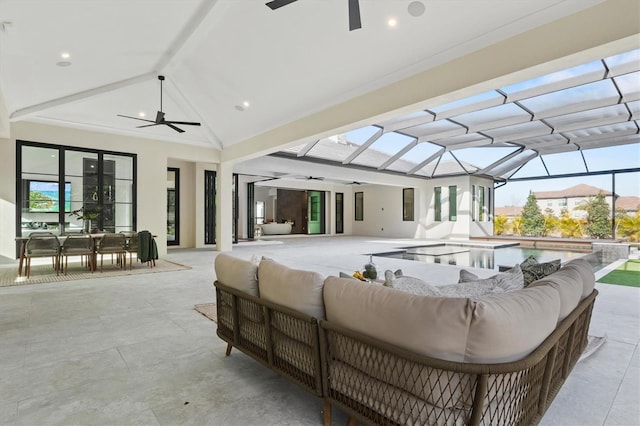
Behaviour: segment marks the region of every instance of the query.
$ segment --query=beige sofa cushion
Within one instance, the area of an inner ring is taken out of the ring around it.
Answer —
[[[410,294],[383,286],[362,285],[347,279],[329,276],[325,281],[324,290],[324,299],[327,319],[335,324],[370,336],[416,353],[452,361],[463,361],[471,316],[471,303],[468,299],[431,297]]]
[[[556,327],[560,310],[560,300],[557,292],[553,287],[546,287],[528,288],[501,294],[487,296],[473,302],[473,309],[466,347],[464,361],[478,363],[497,363],[514,361],[525,357],[544,341]]]
[[[258,269],[258,281],[260,297],[264,299],[304,313],[318,319],[325,319],[325,312],[322,293],[324,282],[323,276],[316,272],[292,269],[287,267],[272,260],[265,259],[260,262]]]
[[[587,260],[579,258],[569,261],[564,267],[574,271],[579,275],[582,281],[583,289],[581,299],[583,299],[592,293],[595,286],[595,277],[592,266]]]
[[[244,292],[253,296],[259,296],[259,290],[257,278],[257,273],[258,269],[257,265],[252,262],[235,257],[224,253],[221,253],[216,256],[214,263],[216,276],[218,281],[227,286]]]
[[[560,321],[567,317],[578,304],[581,299],[583,291],[583,286],[581,277],[574,267],[564,267],[554,273],[531,283],[529,287],[538,287],[549,286],[556,289],[560,296],[560,313],[558,319]]]

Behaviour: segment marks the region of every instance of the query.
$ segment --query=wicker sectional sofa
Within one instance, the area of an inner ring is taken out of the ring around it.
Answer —
[[[456,425],[461,424],[532,424],[540,420],[585,348],[592,309],[597,294],[593,272],[588,262],[580,259],[569,262],[558,271],[523,289],[478,299],[434,297],[409,294],[392,288],[335,277],[324,278],[315,272],[290,269],[272,260],[262,260],[259,265],[220,253],[215,260],[217,279],[215,283],[218,309],[218,336],[228,343],[227,354],[235,347],[324,400],[324,423],[331,424],[331,404],[344,410],[352,420],[368,424]]]

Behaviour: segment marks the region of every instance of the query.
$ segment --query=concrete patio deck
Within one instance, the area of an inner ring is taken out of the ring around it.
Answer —
[[[211,250],[178,249],[169,251],[167,259],[193,267],[183,271],[0,288],[0,425],[72,425],[180,424],[257,425],[322,425],[322,402],[236,350],[224,357],[225,345],[215,334],[215,324],[194,310],[194,304],[215,302],[213,260],[217,253]],[[640,289],[597,283],[600,294],[595,305],[590,334],[608,336],[606,343],[590,357],[578,363],[543,420],[543,425],[636,425],[640,416]],[[306,237],[247,243],[234,246],[233,254],[245,258],[266,256],[292,267],[315,270],[325,275],[358,270],[368,259],[367,254],[420,241],[345,236],[341,237]],[[407,275],[428,277],[429,281],[448,283],[456,281],[460,267],[428,264],[401,259],[375,258],[380,270],[403,268]],[[346,424],[346,416],[334,409],[333,424]],[[483,277],[495,271],[473,270]]]

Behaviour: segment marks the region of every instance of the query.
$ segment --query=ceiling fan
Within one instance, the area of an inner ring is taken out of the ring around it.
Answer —
[[[162,83],[165,79],[165,77],[159,74],[158,79],[160,82],[160,110],[157,112],[155,120],[150,120],[137,117],[122,115],[118,114],[117,116],[138,120],[148,122],[153,124],[142,125],[136,127],[139,128],[150,127],[160,125],[165,125],[180,133],[184,133],[184,130],[176,126],[176,124],[183,125],[188,125],[199,126],[202,124],[198,122],[174,121],[165,120],[165,114],[162,110]]]
[[[351,31],[362,28],[361,21],[359,4],[359,0],[348,0],[349,10],[349,30]],[[297,1],[298,0],[273,0],[266,3],[267,6],[273,10],[275,10],[281,7]]]

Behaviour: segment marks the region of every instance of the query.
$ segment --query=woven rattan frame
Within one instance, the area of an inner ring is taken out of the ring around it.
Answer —
[[[216,281],[214,285],[216,289],[217,313],[217,335],[224,341],[317,396],[322,396],[322,383],[320,361],[319,326],[316,318],[244,293]]]
[[[415,354],[383,342],[325,321],[320,322],[323,388],[325,401],[342,409],[351,417],[365,424],[420,424],[519,425],[538,423],[551,403],[586,346],[591,315],[597,293],[595,289],[556,328],[538,348],[522,360],[499,364],[476,364],[445,361]]]

